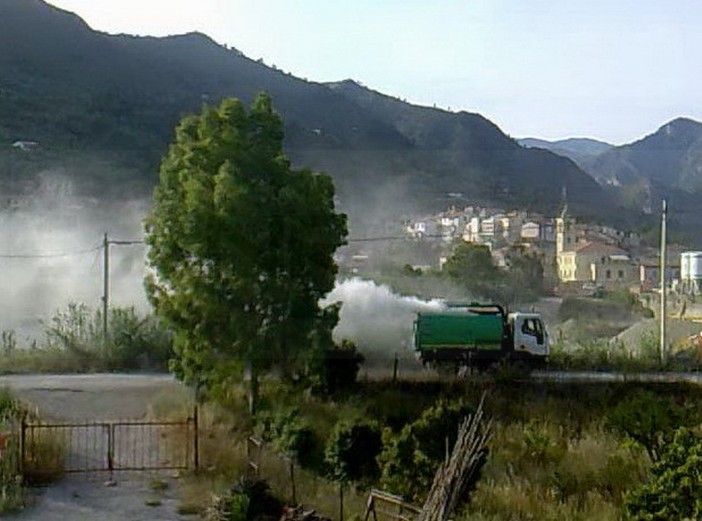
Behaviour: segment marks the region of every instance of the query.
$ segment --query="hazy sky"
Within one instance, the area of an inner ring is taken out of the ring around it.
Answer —
[[[481,113],[511,135],[550,138],[590,136],[617,144],[632,141],[652,132],[670,119],[685,115],[702,121],[702,3],[698,0],[194,0],[51,0],[52,4],[77,13],[94,28],[105,32],[161,36],[197,30],[250,56],[309,80],[326,81],[354,78],[369,87],[416,103]]]

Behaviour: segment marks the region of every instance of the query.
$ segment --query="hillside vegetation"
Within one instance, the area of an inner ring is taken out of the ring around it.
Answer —
[[[236,96],[247,105],[260,90],[269,92],[286,124],[286,148],[293,162],[330,172],[338,187],[342,205],[359,222],[377,223],[381,217],[405,211],[445,208],[448,193],[461,193],[466,199],[555,213],[564,186],[568,190],[570,208],[578,215],[622,220],[614,198],[570,161],[540,149],[524,149],[483,116],[415,106],[380,94],[349,81],[328,85],[308,82],[248,58],[197,33],[161,38],[110,35],[93,31],[76,16],[37,0],[5,0],[0,6],[0,135],[0,174],[5,194],[31,190],[37,171],[59,168],[76,180],[83,191],[102,194],[111,192],[147,194],[155,182],[158,161],[165,153],[174,126],[183,114],[198,111],[203,103],[216,103],[225,96]],[[8,146],[15,140],[39,141],[38,153],[25,154]]]

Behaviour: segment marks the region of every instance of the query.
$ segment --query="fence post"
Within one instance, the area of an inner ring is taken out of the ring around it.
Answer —
[[[343,521],[344,517],[344,502],[343,485],[343,481],[339,481],[339,521]]]
[[[114,467],[114,461],[113,463],[114,453],[114,424],[104,424],[107,430],[108,438],[108,450],[107,454],[108,462],[108,469],[110,473],[110,479],[112,479]]]
[[[199,410],[197,401],[194,406],[193,416],[194,430],[194,437],[193,441],[194,445],[194,464],[195,472],[199,471]]]
[[[23,411],[21,418],[20,425],[19,454],[19,458],[17,463],[18,467],[18,471],[22,474],[24,470],[25,454],[26,448],[26,430],[27,426],[26,419],[27,413]]]
[[[295,482],[294,463],[293,459],[290,459],[289,468],[291,484],[292,500],[293,505],[295,506],[297,505],[296,496],[296,486]]]
[[[392,381],[394,385],[397,382],[398,370],[399,361],[397,352],[394,353],[393,372]]]

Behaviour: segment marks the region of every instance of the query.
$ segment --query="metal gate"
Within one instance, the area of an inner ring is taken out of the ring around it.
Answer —
[[[192,415],[180,421],[105,421],[74,423],[70,422],[55,423],[22,421],[20,432],[20,463],[23,473],[37,476],[66,473],[160,470],[185,470],[199,467],[197,408]]]

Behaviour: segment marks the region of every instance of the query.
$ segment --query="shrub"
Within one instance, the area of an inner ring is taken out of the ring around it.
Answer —
[[[382,449],[382,438],[380,430],[376,422],[362,422],[353,423],[347,422],[341,422],[336,425],[327,442],[325,453],[325,462],[329,467],[331,477],[339,481],[352,481],[368,483],[374,482],[379,476],[379,468],[376,459]]]
[[[270,489],[266,481],[243,478],[225,494],[213,496],[210,506],[206,509],[205,518],[209,521],[248,521],[279,520],[282,510],[282,503],[270,493]]]
[[[563,456],[565,449],[552,440],[552,438],[547,429],[544,425],[540,425],[536,420],[532,419],[524,426],[523,435],[523,439],[524,449],[527,457],[537,465],[544,465],[551,463],[558,462]]]
[[[246,519],[250,521],[256,521],[266,519],[271,519],[276,521],[280,519],[283,506],[282,502],[272,494],[269,486],[266,481],[257,479],[245,479],[240,480],[232,489],[233,493],[243,495],[247,497],[249,501],[247,506]]]
[[[108,363],[111,369],[128,369],[151,368],[166,369],[172,354],[172,345],[171,336],[156,316],[150,315],[141,318],[132,306],[128,308],[115,308],[111,310],[108,349]]]
[[[0,388],[0,426],[19,418],[22,412],[22,408],[19,402],[11,395],[9,391]]]
[[[423,498],[430,488],[433,477],[438,466],[444,459],[455,442],[460,421],[473,412],[473,408],[462,401],[452,401],[440,400],[437,404],[424,411],[416,421],[406,426],[396,435],[387,429],[383,434],[383,450],[378,458],[381,469],[381,485],[394,493],[400,494],[410,500],[418,500]]]
[[[676,427],[690,424],[694,422],[694,417],[670,397],[662,397],[649,391],[640,391],[632,397],[620,403],[606,416],[606,426],[613,431],[626,436],[638,443],[644,448],[652,461],[657,461],[660,457],[663,448]]]
[[[247,495],[240,493],[234,493],[230,498],[228,508],[229,510],[228,521],[247,521],[248,517],[247,518],[250,500]]]
[[[314,386],[316,391],[329,395],[335,395],[352,390],[356,383],[359,369],[365,358],[357,350],[356,346],[352,341],[344,340],[340,344],[328,349],[324,349],[322,357],[311,370],[317,381]]]
[[[73,356],[88,366],[92,365],[97,357],[96,348],[103,344],[100,326],[101,319],[96,313],[94,317],[92,312],[85,303],[68,303],[66,310],[58,310],[45,326],[46,346],[50,349],[59,349]]]
[[[633,520],[660,521],[692,520],[702,518],[702,438],[683,428],[676,432],[671,443],[666,445],[659,461],[652,466],[649,482],[632,491],[625,499],[625,511],[628,518]]]
[[[133,307],[121,308],[117,307],[110,309],[107,342],[104,337],[102,311],[93,311],[83,303],[70,303],[65,310],[58,310],[45,327],[46,345],[47,351],[61,352],[71,358],[73,370],[93,370],[97,369],[120,370],[128,370],[148,368],[159,369],[166,369],[172,354],[172,343],[170,333],[154,315],[139,316]]]
[[[256,429],[264,440],[270,442],[275,450],[307,467],[314,466],[316,462],[315,453],[317,442],[314,432],[304,421],[299,418],[299,411],[295,409],[288,409],[277,413],[265,412],[259,413],[256,418]]]

